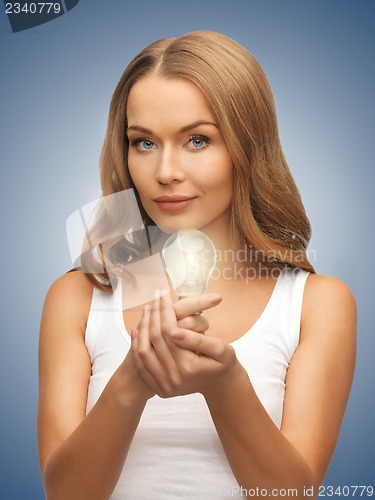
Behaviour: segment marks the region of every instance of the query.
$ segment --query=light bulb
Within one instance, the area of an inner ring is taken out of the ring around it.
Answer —
[[[206,292],[208,281],[215,266],[216,260],[216,250],[214,245],[209,237],[200,231],[196,230],[181,230],[170,237],[165,243],[162,250],[162,257],[164,266],[170,278],[179,298],[202,294]]]

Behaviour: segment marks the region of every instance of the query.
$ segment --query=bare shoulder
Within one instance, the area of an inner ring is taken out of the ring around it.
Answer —
[[[336,297],[340,299],[351,301],[355,303],[354,297],[352,292],[348,286],[343,282],[336,278],[330,276],[318,274],[310,274],[307,279],[305,291],[305,297],[307,294],[310,298],[315,296],[316,297],[320,296],[322,298]]]
[[[65,274],[56,279],[52,284],[48,292],[48,295],[53,295],[55,299],[60,296],[64,296],[64,299],[69,299],[69,297],[75,298],[80,295],[82,298],[91,299],[92,292],[93,286],[86,277],[85,274],[80,271],[74,271]]]
[[[335,278],[326,275],[310,274],[307,279],[305,289],[301,320],[301,334],[303,330],[309,330],[310,323],[315,326],[324,323],[323,332],[331,325],[336,325],[335,331],[345,331],[352,335],[355,331],[355,327],[357,316],[357,310],[355,298],[350,288],[343,282]]]
[[[81,271],[75,271],[63,275],[53,282],[48,291],[46,298],[42,317],[42,321],[49,318],[59,321],[68,321],[77,325],[81,331],[85,330],[91,302],[93,290],[93,286]]]
[[[356,302],[353,294],[350,288],[344,283],[336,278],[324,275],[310,274],[307,279],[304,296],[303,314],[308,315],[316,313],[321,310],[327,311],[332,309],[332,314],[337,309],[348,314],[352,314],[356,315]]]

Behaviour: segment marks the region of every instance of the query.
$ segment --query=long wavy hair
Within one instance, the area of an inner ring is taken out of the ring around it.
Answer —
[[[183,79],[194,83],[204,95],[220,129],[233,163],[233,194],[231,206],[231,235],[234,248],[246,248],[249,258],[262,261],[263,265],[270,267],[292,266],[315,272],[305,253],[311,236],[311,229],[299,192],[286,162],[280,142],[275,106],[269,83],[257,60],[242,46],[225,35],[208,31],[199,31],[186,34],[178,38],[163,39],[150,44],[133,59],[125,70],[114,92],[110,105],[108,124],[100,161],[102,193],[104,197],[133,187],[147,231],[152,222],[144,211],[128,170],[127,105],[129,93],[134,84],[151,74],[170,79]],[[117,224],[123,224],[123,235],[131,226],[130,216],[127,223],[107,207],[105,214],[101,213],[90,232],[90,245],[83,254],[82,259],[89,271],[88,276],[95,286],[105,289],[111,289],[108,277],[108,263],[128,262],[145,249],[135,235],[130,239],[117,236],[112,239],[110,233],[115,230]]]

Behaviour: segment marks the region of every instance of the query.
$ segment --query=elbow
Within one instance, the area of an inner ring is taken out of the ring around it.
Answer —
[[[42,483],[44,488],[45,496],[46,500],[64,500],[69,496],[65,490],[60,485],[64,482],[58,479],[61,478],[61,474],[57,473],[56,468],[54,465],[53,456],[45,462],[45,464],[41,468],[41,475]],[[71,495],[70,498],[74,498]]]
[[[239,482],[239,491],[245,496],[251,497],[256,496],[279,498],[294,498],[298,499],[315,498],[318,496],[320,482],[318,482],[310,468],[307,466],[286,474],[281,477],[279,474],[271,479],[271,477],[265,478],[260,485],[259,483],[254,484],[253,478],[246,481]]]
[[[298,498],[307,498],[305,497],[313,498],[317,498],[319,489],[320,481],[316,477],[310,467],[306,466],[306,468],[298,479],[298,483],[295,487],[297,492],[295,496]]]
[[[52,470],[51,472],[49,465],[50,465],[48,459],[45,464],[41,467],[41,476],[42,482],[44,489],[46,500],[57,500],[58,496],[54,493],[53,480],[53,473],[51,474]]]

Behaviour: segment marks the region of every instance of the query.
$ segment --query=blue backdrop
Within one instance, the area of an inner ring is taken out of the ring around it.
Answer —
[[[0,497],[6,499],[44,499],[39,475],[36,443],[37,359],[38,330],[43,301],[49,284],[71,266],[65,232],[65,221],[71,212],[99,196],[98,158],[105,130],[108,107],[111,94],[125,66],[138,51],[151,41],[200,29],[219,30],[246,46],[259,60],[268,76],[275,95],[282,140],[287,159],[301,191],[313,228],[311,256],[318,272],[333,275],[345,281],[355,293],[359,308],[358,359],[355,381],[337,448],[325,481],[327,485],[375,485],[375,362],[375,340],[371,305],[374,300],[374,171],[372,145],[374,141],[374,92],[375,6],[373,0],[295,0],[204,0],[184,2],[169,0],[135,2],[95,0],[81,0],[73,9],[49,23],[13,34],[3,6],[0,14],[1,102],[1,253],[3,288],[1,307],[1,463]]]

